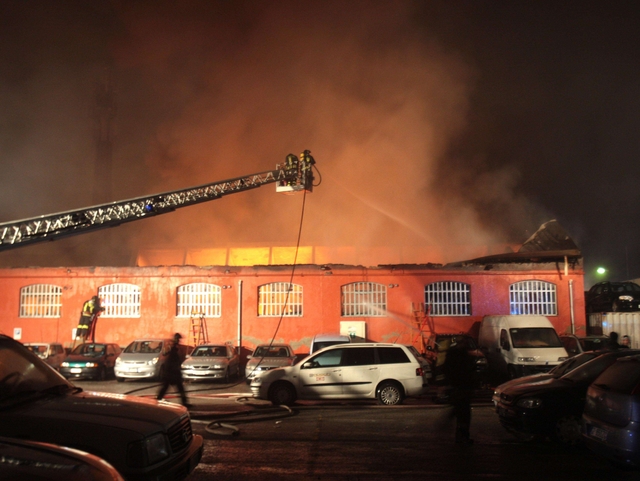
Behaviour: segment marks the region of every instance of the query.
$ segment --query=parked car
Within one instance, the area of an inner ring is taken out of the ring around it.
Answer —
[[[258,345],[252,355],[247,356],[248,361],[245,370],[246,384],[250,384],[252,379],[261,374],[274,368],[290,366],[295,364],[296,356],[292,348],[289,344],[265,344]]]
[[[212,343],[197,346],[186,358],[181,367],[184,380],[212,380],[221,379],[228,383],[232,378],[237,379],[240,375],[240,360],[236,348],[229,343]]]
[[[115,374],[117,382],[122,382],[126,379],[160,379],[161,371],[168,356],[171,347],[173,343],[173,339],[138,339],[130,343],[121,353],[116,360],[115,367]],[[185,360],[186,356],[190,351],[189,347],[179,343],[179,351],[182,363]]]
[[[66,378],[79,378],[100,380],[102,381],[114,375],[114,368],[117,356],[120,354],[121,350],[117,344],[109,343],[84,343],[75,347],[72,351],[61,364],[60,373]]]
[[[106,460],[126,479],[180,479],[187,476],[198,464],[202,455],[203,441],[201,436],[193,434],[188,410],[180,405],[132,396],[85,392],[76,387],[18,342],[0,334],[0,436],[54,444],[82,450]]]
[[[484,354],[478,347],[475,341],[470,335],[462,333],[445,333],[441,334],[434,334],[429,337],[426,343],[426,351],[425,355],[427,360],[431,366],[431,370],[433,374],[433,382],[436,384],[447,384],[443,371],[443,367],[449,347],[464,340],[468,348],[469,354],[475,359],[476,371],[478,375],[478,382],[482,381],[487,369],[487,360]]]
[[[542,438],[549,437],[563,444],[570,445],[578,444],[581,438],[581,421],[587,389],[596,378],[619,358],[635,354],[640,354],[640,350],[622,349],[614,351],[607,351],[558,378],[552,378],[520,384],[504,389],[501,394],[497,407],[500,422],[507,430],[516,434]]]
[[[67,354],[61,343],[33,343],[25,343],[24,345],[55,369],[59,369]]]
[[[612,366],[601,374],[588,388],[583,416],[584,429],[583,438],[587,447],[593,452],[603,456],[618,464],[636,467],[640,466],[640,398],[638,394],[640,390],[640,356],[631,356],[617,360]]]
[[[420,364],[422,368],[424,373],[424,377],[430,380],[432,379],[432,371],[431,366],[427,358],[421,353],[419,351],[415,346],[411,345],[405,345],[414,355]]]
[[[604,335],[596,335],[578,336],[571,334],[564,334],[559,336],[564,347],[570,357],[588,351],[593,351],[606,349],[609,341],[609,337]]]
[[[492,400],[497,413],[497,406],[503,391],[511,388],[517,385],[542,381],[553,378],[559,378],[576,368],[602,354],[607,351],[588,351],[569,358],[548,372],[544,372],[513,379],[499,385],[494,390]]]
[[[311,343],[310,350],[310,355],[326,347],[338,344],[347,344],[351,342],[351,340],[349,336],[338,334],[316,334],[313,338]]]
[[[103,459],[83,451],[51,444],[0,437],[0,479],[7,480],[19,480],[76,481],[125,481],[116,469]]]
[[[252,380],[251,390],[255,398],[271,400],[274,405],[291,405],[298,399],[377,399],[380,404],[393,405],[402,403],[405,397],[424,394],[428,384],[420,363],[406,346],[395,344],[371,343],[356,343],[331,346],[307,357],[299,363],[293,366],[270,370]]]
[[[601,282],[592,286],[587,293],[585,297],[586,308],[588,313],[603,312],[640,311],[640,285],[633,282]]]

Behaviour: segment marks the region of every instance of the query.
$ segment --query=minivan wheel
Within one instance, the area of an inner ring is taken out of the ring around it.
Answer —
[[[283,382],[273,385],[269,391],[269,399],[273,404],[277,406],[284,405],[290,406],[295,402],[296,398],[296,394],[294,388],[289,384]]]
[[[386,405],[397,405],[402,403],[404,398],[404,394],[402,388],[395,382],[388,381],[383,383],[378,387],[376,396],[379,404]]]
[[[579,444],[581,440],[581,421],[579,417],[573,414],[569,414],[561,417],[556,423],[555,427],[554,438],[559,442],[567,446],[575,446]]]

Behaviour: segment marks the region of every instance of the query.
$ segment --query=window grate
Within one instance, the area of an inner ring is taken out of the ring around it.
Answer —
[[[62,289],[58,286],[46,284],[35,284],[21,288],[20,293],[20,308],[19,317],[26,318],[57,318],[61,317],[61,293]]]
[[[105,310],[100,316],[104,318],[123,318],[140,317],[140,289],[137,285],[122,283],[109,284],[98,289],[98,294],[101,299],[101,303]]]
[[[198,316],[203,315],[208,318],[217,317],[221,317],[221,287],[213,284],[203,283],[192,283],[177,287],[177,317],[190,317],[196,315]]]
[[[344,317],[359,317],[363,316],[372,317],[382,317],[386,316],[387,294],[387,289],[385,285],[369,282],[357,282],[341,286],[341,315]]]
[[[549,315],[553,316],[557,315],[557,302],[556,285],[548,282],[536,280],[529,280],[514,283],[510,287],[510,313],[516,315]]]
[[[272,283],[259,286],[258,291],[258,316],[265,317],[278,317],[282,316],[289,317],[301,317],[303,314],[303,291],[302,286],[293,284],[280,282],[281,283]]]
[[[471,315],[470,293],[470,286],[464,283],[453,281],[439,281],[425,286],[425,305],[431,307],[430,314],[434,316],[467,316]]]

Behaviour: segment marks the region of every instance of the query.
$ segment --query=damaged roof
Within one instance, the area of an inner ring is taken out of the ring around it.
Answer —
[[[446,265],[449,266],[459,266],[473,264],[504,263],[552,262],[557,261],[564,261],[565,258],[571,259],[572,263],[578,261],[582,256],[581,252],[577,245],[560,224],[555,220],[551,220],[543,224],[529,239],[523,243],[518,252],[508,252],[469,260]]]

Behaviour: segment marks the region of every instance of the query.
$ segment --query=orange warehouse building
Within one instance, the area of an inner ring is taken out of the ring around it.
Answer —
[[[179,331],[192,344],[192,318],[204,317],[209,341],[230,341],[247,349],[270,341],[290,343],[298,354],[307,352],[312,338],[317,333],[340,332],[362,339],[409,344],[421,347],[421,338],[433,332],[469,332],[476,338],[480,321],[485,315],[506,314],[543,314],[549,318],[558,332],[585,333],[584,284],[581,256],[561,253],[524,253],[520,252],[446,265],[389,265],[370,267],[335,264],[316,265],[212,266],[9,268],[0,269],[0,332],[25,342],[60,342],[70,346],[84,301],[97,294],[102,298],[105,309],[96,326],[96,341],[115,342],[122,346],[139,337],[165,337]]]

